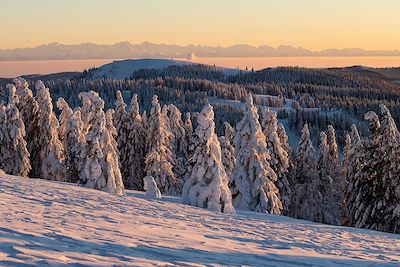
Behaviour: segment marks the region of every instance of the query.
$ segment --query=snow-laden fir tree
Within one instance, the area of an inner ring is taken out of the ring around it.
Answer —
[[[290,160],[292,151],[291,150],[290,146],[288,142],[288,137],[286,133],[286,131],[283,124],[282,123],[278,123],[278,126],[277,131],[281,144],[282,148],[285,150],[289,157],[289,161]]]
[[[80,182],[87,187],[108,192],[113,194],[120,195],[124,194],[124,187],[119,167],[118,157],[116,143],[113,137],[114,130],[110,119],[112,112],[106,116],[104,110],[104,102],[95,91],[79,93],[79,97],[84,104],[84,112],[90,120],[87,120],[88,125],[85,139],[86,143],[81,156],[84,163],[84,167],[80,174]]]
[[[53,111],[53,105],[49,90],[41,80],[36,83],[36,99],[39,105],[40,116],[39,121],[38,153],[40,165],[40,173],[39,177],[45,179],[59,181],[66,181],[66,169],[64,163],[63,147],[58,135],[59,125],[58,119]]]
[[[115,107],[115,111],[113,119],[115,128],[117,132],[117,136],[116,140],[117,140],[119,152],[120,150],[121,152],[126,143],[128,133],[126,128],[127,118],[128,115],[126,111],[126,106],[127,106],[124,101],[122,94],[120,90],[117,90],[116,95]],[[127,156],[121,154],[121,165],[124,165],[123,164],[124,160],[122,159]],[[121,166],[121,170],[124,175],[125,169],[125,167],[126,166]]]
[[[233,142],[235,134],[235,130],[228,122],[224,122],[223,124],[224,128],[224,135],[227,140],[233,145]]]
[[[59,116],[59,136],[60,140],[63,144],[64,146],[64,140],[66,136],[66,133],[67,123],[69,119],[73,114],[73,112],[71,108],[70,108],[68,104],[63,98],[59,98],[56,103],[57,107],[61,112]]]
[[[291,190],[288,178],[289,166],[289,155],[283,147],[280,141],[277,131],[278,125],[277,118],[277,114],[274,112],[272,112],[268,109],[262,109],[263,120],[264,130],[263,132],[266,138],[267,146],[269,150],[271,159],[269,161],[270,165],[276,174],[278,179],[275,183],[279,190],[279,196],[283,206],[283,213],[287,214],[289,210],[290,202]]]
[[[345,187],[345,183],[341,174],[339,170],[340,165],[339,158],[338,147],[336,139],[336,131],[332,125],[328,125],[327,130],[327,141],[329,149],[329,160],[328,171],[329,175],[332,179],[333,183],[332,188],[327,189],[332,191],[332,203],[327,204],[323,205],[326,206],[332,205],[332,209],[331,213],[335,219],[332,224],[340,224],[340,221],[347,215],[343,212],[344,208],[343,203]],[[325,196],[324,201],[328,200]]]
[[[147,130],[148,128],[148,124],[147,113],[145,109],[142,114],[143,127]]]
[[[66,180],[70,182],[76,182],[79,178],[79,174],[83,167],[81,158],[80,158],[82,149],[83,149],[85,142],[85,137],[82,131],[83,129],[83,123],[81,119],[81,115],[79,109],[72,111],[67,102],[63,98],[59,98],[57,102],[57,106],[60,111],[61,109],[60,120],[60,126],[59,130],[60,134],[60,138],[63,146],[64,154],[64,163],[67,171],[67,175]]]
[[[163,194],[176,195],[180,195],[179,189],[177,186],[178,181],[172,170],[173,166],[173,156],[170,148],[171,140],[173,136],[166,124],[166,116],[162,113],[160,105],[158,101],[158,97],[154,94],[152,102],[152,107],[150,112],[150,116],[148,120],[147,139],[147,154],[145,159],[146,167],[145,169],[148,176],[152,176],[156,182],[158,187]]]
[[[322,223],[338,225],[340,216],[337,207],[337,201],[335,197],[335,192],[334,177],[332,177],[332,148],[329,143],[329,139],[325,133],[326,132],[321,132],[320,135],[321,140],[320,141],[319,154],[316,169],[318,177],[316,178],[319,180],[314,182],[317,184],[318,191],[323,197],[321,203],[315,203],[320,207],[314,207],[315,210],[320,209],[316,212],[318,216],[314,216],[311,220]]]
[[[362,164],[353,178],[355,181],[349,197],[349,201],[354,201],[354,203],[349,203],[351,207],[349,211],[350,222],[354,223],[354,226],[362,228],[368,228],[377,229],[372,227],[376,223],[374,214],[371,213],[376,208],[378,203],[382,200],[383,193],[382,182],[382,154],[378,153],[381,139],[380,132],[381,125],[378,117],[376,113],[371,111],[366,114],[365,118],[369,123],[369,139],[365,142],[361,157]]]
[[[27,149],[27,144],[24,139],[25,135],[25,127],[23,121],[20,116],[16,103],[18,102],[18,98],[16,95],[16,89],[14,85],[8,85],[9,93],[9,102],[7,106],[0,104],[0,167],[4,172],[8,174],[27,177],[31,168],[29,160],[29,153]]]
[[[349,168],[350,156],[352,148],[352,143],[351,139],[350,134],[346,133],[345,136],[345,140],[343,148],[342,167],[342,174],[343,178],[346,182],[347,184],[348,178]]]
[[[252,95],[247,95],[244,107],[244,116],[240,122],[236,125],[236,132],[234,140],[236,164],[232,174],[233,180],[232,191],[237,193],[233,195],[233,201],[236,208],[268,213],[273,214],[280,214],[282,210],[282,204],[279,198],[279,191],[275,184],[277,177],[275,173],[268,162],[271,159],[268,150],[265,136],[262,131],[257,110],[253,103]]]
[[[182,177],[186,172],[187,161],[188,155],[188,144],[186,138],[186,134],[184,124],[182,120],[182,115],[179,109],[175,105],[171,104],[168,107],[168,124],[171,131],[173,135],[171,142],[171,148],[173,155],[173,170],[174,174],[178,177]]]
[[[361,163],[353,179],[354,181],[348,185],[353,187],[347,193],[347,205],[349,212],[350,224],[357,227],[399,233],[399,207],[399,164],[398,166],[399,150],[396,135],[396,130],[391,122],[392,119],[389,110],[384,106],[380,106],[379,118],[375,112],[369,112],[365,115],[365,119],[369,122],[369,137],[364,143],[362,154],[359,159]]]
[[[356,191],[356,183],[358,183],[356,177],[358,172],[362,167],[362,157],[364,149],[361,139],[356,126],[353,124],[351,127],[350,138],[351,144],[349,147],[346,158],[348,158],[348,163],[345,177],[347,186],[346,187],[344,199],[344,204],[346,208],[346,220],[345,225],[355,225],[354,215],[357,208],[354,204],[357,196],[355,193]]]
[[[392,116],[389,110],[386,106],[381,104],[379,107],[379,117],[381,125],[380,131],[381,139],[381,146],[380,150],[382,154],[382,159],[384,162],[384,169],[382,172],[383,177],[381,181],[383,183],[382,187],[384,191],[383,197],[376,207],[375,215],[377,222],[372,228],[383,231],[396,233],[400,233],[400,159],[400,147],[399,132]],[[381,208],[381,212],[377,211]]]
[[[122,169],[122,173],[125,187],[137,190],[143,190],[143,178],[145,174],[146,139],[146,134],[147,134],[145,126],[139,111],[139,106],[136,93],[132,98],[130,108],[127,114],[125,126],[126,137],[125,144],[120,149],[120,156]]]
[[[110,141],[112,146],[115,150],[116,151],[116,155],[118,155],[119,151],[118,150],[118,144],[116,140],[117,135],[117,131],[114,125],[114,123],[113,118],[115,113],[114,109],[108,109],[106,112],[106,127],[110,135]]]
[[[228,178],[229,184],[233,184],[232,176],[232,172],[234,167],[236,163],[236,159],[234,154],[235,152],[234,148],[232,144],[234,136],[234,129],[228,122],[224,122],[225,135],[218,138],[221,146],[222,156],[222,162],[226,172]]]
[[[334,190],[336,195],[340,195],[339,198],[342,198],[341,194],[340,194],[343,190],[342,182],[342,178],[339,172],[339,164],[338,147],[336,139],[336,133],[334,128],[332,125],[328,125],[327,130],[327,142],[329,149],[329,165],[327,166],[329,174],[334,181]]]
[[[39,119],[40,115],[39,110],[39,105],[34,96],[26,80],[22,78],[18,78],[13,80],[17,90],[16,93],[18,95],[19,101],[15,104],[19,111],[20,116],[24,123],[26,132],[25,139],[27,143],[27,148],[30,155],[30,163],[32,168],[30,172],[30,177],[39,177],[40,173],[40,164],[38,152],[39,152],[38,142],[39,134]]]
[[[182,177],[183,181],[182,182],[186,181],[189,177],[191,173],[191,170],[193,166],[191,164],[193,163],[189,160],[193,155],[195,148],[196,138],[197,138],[194,132],[193,131],[193,126],[191,118],[191,115],[188,111],[185,115],[184,127],[185,129],[185,141],[188,145],[187,148],[187,152],[186,167],[185,165],[186,172]]]
[[[299,144],[296,151],[296,155],[294,160],[295,162],[295,171],[294,169],[295,175],[294,180],[296,184],[301,184],[307,181],[310,181],[310,177],[314,176],[315,161],[314,163],[314,148],[311,141],[310,136],[309,127],[308,129],[308,124],[304,124],[301,134]]]
[[[319,221],[323,218],[322,201],[323,197],[320,191],[319,179],[315,170],[314,149],[310,138],[310,134],[308,124],[304,124],[299,144],[296,153],[293,176],[293,192],[291,200],[290,216],[297,218],[315,221]]]
[[[215,132],[214,113],[211,105],[207,104],[203,109],[197,118],[198,124],[196,129],[196,133],[198,140],[193,156],[190,160],[193,162],[190,177],[185,182],[183,189],[182,199],[183,203],[219,212],[231,213],[235,213],[232,203],[232,199],[228,184],[228,179],[222,162],[221,149],[217,136]]]

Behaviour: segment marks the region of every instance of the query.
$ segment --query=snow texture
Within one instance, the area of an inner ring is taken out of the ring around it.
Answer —
[[[189,266],[316,266],[330,267],[335,266],[400,266],[400,235],[391,234],[360,229],[323,225],[294,219],[288,217],[240,211],[235,215],[211,212],[206,210],[179,204],[180,198],[163,198],[162,201],[146,200],[143,192],[127,191],[127,196],[117,196],[69,184],[4,175],[0,175],[0,266]]]

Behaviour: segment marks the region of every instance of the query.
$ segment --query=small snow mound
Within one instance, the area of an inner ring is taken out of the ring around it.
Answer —
[[[161,193],[157,186],[157,185],[153,177],[151,176],[147,176],[143,178],[144,184],[144,188],[146,191],[146,198],[151,199],[160,199],[161,197]]]

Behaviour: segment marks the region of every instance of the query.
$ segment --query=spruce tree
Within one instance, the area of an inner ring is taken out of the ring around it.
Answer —
[[[195,151],[192,158],[193,166],[189,179],[185,181],[183,189],[182,199],[183,203],[208,209],[213,211],[229,213],[235,213],[232,203],[232,200],[228,185],[228,179],[222,161],[220,145],[215,131],[214,114],[212,106],[207,104],[197,118],[198,122],[196,133],[199,141],[196,145]]]
[[[227,122],[224,122],[225,134],[224,136],[219,137],[219,141],[221,146],[222,156],[222,163],[225,168],[226,173],[228,178],[229,184],[233,184],[232,176],[232,172],[236,163],[236,159],[234,154],[235,152],[234,148],[232,144],[234,136],[234,130],[232,126]]]
[[[244,117],[236,126],[236,132],[234,140],[235,148],[235,155],[237,162],[232,174],[233,180],[233,192],[238,192],[233,195],[234,206],[237,208],[273,214],[280,214],[282,210],[282,204],[279,198],[279,191],[275,184],[277,177],[275,173],[268,163],[270,157],[266,142],[265,136],[262,131],[257,110],[253,103],[253,99],[251,95],[247,95],[244,107]]]
[[[314,150],[312,143],[310,139],[310,134],[308,124],[304,124],[301,137],[296,152],[296,156],[294,160],[293,181],[293,192],[291,200],[290,216],[297,218],[315,221],[322,221],[323,216],[322,201],[323,196],[319,190],[320,186],[318,176],[315,169]]]
[[[15,104],[19,111],[20,116],[24,123],[26,132],[25,139],[27,143],[27,148],[30,155],[30,160],[31,170],[29,176],[32,177],[40,177],[40,162],[38,142],[39,138],[39,119],[40,115],[39,110],[39,105],[34,96],[32,92],[29,88],[27,81],[22,78],[18,78],[13,80],[16,87],[16,94],[18,95],[19,101]]]
[[[117,138],[116,138],[118,145],[119,152],[120,151],[122,151],[124,146],[126,145],[126,142],[128,133],[126,128],[127,119],[128,115],[126,111],[126,105],[123,98],[122,93],[118,90],[117,89],[116,96],[115,107],[115,111],[113,119],[114,125],[116,129],[117,133]],[[128,155],[125,155],[121,153],[121,160],[120,158],[121,164],[124,162],[124,158]],[[121,166],[121,170],[124,175],[125,172],[125,166]]]
[[[171,131],[173,135],[171,142],[171,150],[173,154],[173,171],[176,177],[182,177],[186,172],[187,161],[188,155],[188,146],[184,124],[182,120],[182,115],[179,109],[175,105],[171,104],[168,107],[168,124]],[[182,179],[179,180],[182,181]]]
[[[29,160],[29,153],[27,149],[27,144],[25,140],[25,127],[23,121],[20,116],[16,103],[18,102],[18,98],[16,95],[16,89],[14,85],[8,85],[9,93],[9,102],[6,106],[1,104],[0,107],[0,169],[1,169],[8,174],[27,177],[31,168]]]
[[[146,142],[146,134],[147,134],[142,117],[139,112],[139,106],[136,93],[132,98],[130,108],[127,116],[125,129],[127,134],[125,144],[121,147],[120,152],[125,187],[137,190],[143,190],[143,179],[146,173],[145,170]]]
[[[274,112],[272,112],[268,109],[263,109],[262,112],[263,116],[263,120],[264,130],[263,132],[266,138],[267,147],[269,150],[271,159],[269,161],[270,165],[276,174],[278,179],[275,183],[279,190],[279,196],[281,201],[283,205],[283,213],[287,214],[289,210],[290,203],[291,191],[288,178],[287,178],[289,170],[289,156],[285,149],[283,148],[278,135],[277,130],[278,125],[277,120],[277,114]]]
[[[314,215],[313,221],[322,223],[338,225],[340,216],[339,218],[337,207],[337,201],[335,197],[334,182],[334,177],[332,177],[332,156],[333,154],[329,139],[325,133],[321,131],[320,138],[321,138],[320,143],[319,153],[316,170],[318,175],[318,181],[316,181],[319,193],[323,196],[321,203],[316,203],[319,207],[318,215],[323,215],[318,217]]]
[[[147,136],[147,154],[145,159],[146,167],[145,169],[147,176],[151,176],[155,179],[157,186],[163,194],[178,195],[180,194],[179,189],[177,186],[178,181],[172,170],[173,164],[172,165],[173,160],[170,148],[171,140],[173,136],[166,124],[166,116],[162,113],[160,105],[158,101],[158,97],[154,94],[153,98],[148,125]]]
[[[120,171],[117,152],[116,143],[113,136],[114,129],[110,126],[114,125],[110,120],[111,112],[106,116],[104,110],[104,102],[95,91],[79,93],[79,97],[84,104],[83,110],[87,116],[86,118],[87,124],[87,133],[85,137],[86,142],[81,155],[84,163],[84,167],[80,174],[80,182],[86,187],[104,191],[118,195],[124,194],[124,187]]]
[[[85,137],[83,133],[83,123],[81,119],[81,114],[79,109],[72,111],[71,109],[64,99],[59,98],[57,102],[57,107],[61,110],[60,119],[60,132],[64,153],[64,161],[67,172],[67,181],[72,182],[77,182],[79,179],[79,174],[83,167],[82,165],[81,154],[83,148],[85,144]]]
[[[291,158],[291,154],[292,152],[290,146],[288,142],[288,137],[286,133],[286,131],[282,123],[278,123],[278,126],[277,131],[281,144],[282,148],[285,150],[289,157],[289,159]]]
[[[49,90],[41,80],[36,83],[36,90],[37,92],[36,99],[39,105],[39,110],[40,114],[39,123],[38,153],[40,166],[40,173],[39,177],[45,179],[59,181],[67,181],[66,170],[64,163],[63,147],[58,135],[59,123],[57,118],[53,111],[53,105]]]

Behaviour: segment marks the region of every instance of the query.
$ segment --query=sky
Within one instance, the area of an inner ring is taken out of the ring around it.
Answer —
[[[399,16],[400,0],[0,0],[1,17],[0,36],[0,49],[30,47],[55,42],[66,44],[75,44],[87,42],[102,44],[110,44],[122,41],[134,43],[149,42],[181,45],[194,44],[198,45],[227,46],[235,44],[268,45],[275,47],[282,45],[300,46],[312,50],[320,50],[330,48],[361,48],[371,50],[393,50],[400,49],[400,21]]]

